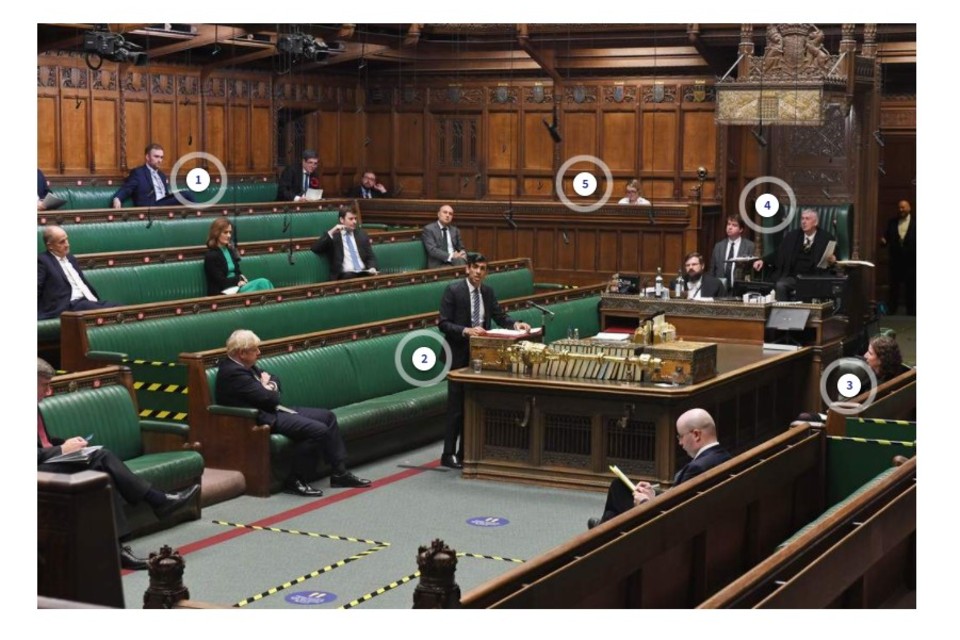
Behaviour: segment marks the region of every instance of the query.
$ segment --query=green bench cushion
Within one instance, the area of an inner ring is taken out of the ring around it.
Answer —
[[[120,385],[108,385],[98,388],[81,390],[76,392],[59,394],[46,398],[39,406],[47,431],[51,436],[67,439],[71,437],[95,434],[92,444],[106,447],[124,461],[140,456],[143,452],[138,418],[132,400],[126,388]]]
[[[892,466],[893,457],[900,455],[910,458],[916,455],[915,443],[878,440],[858,439],[828,435],[826,456],[827,466],[827,505],[833,505],[843,500],[875,476]]]
[[[118,180],[114,185],[92,185],[54,186],[53,191],[59,196],[68,200],[61,209],[95,209],[112,207],[112,196],[122,186],[123,180]],[[270,202],[275,201],[277,192],[277,182],[269,180],[258,180],[249,182],[229,181],[223,197],[219,200],[218,205]],[[201,203],[210,202],[217,194],[219,185],[215,184],[203,192],[194,194],[196,201]],[[123,203],[124,207],[132,207],[132,198],[127,198]]]
[[[193,451],[175,451],[143,455],[126,461],[127,466],[135,473],[155,487],[161,490],[171,490],[189,485],[202,475],[204,470],[204,462],[200,453]]]

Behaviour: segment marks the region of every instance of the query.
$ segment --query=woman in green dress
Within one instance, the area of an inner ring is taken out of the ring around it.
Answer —
[[[206,244],[208,249],[204,257],[204,268],[207,284],[208,295],[243,293],[274,288],[273,284],[265,278],[259,278],[249,281],[242,275],[239,267],[240,257],[234,248],[230,244],[232,233],[232,226],[228,219],[222,217],[215,220],[210,227]]]

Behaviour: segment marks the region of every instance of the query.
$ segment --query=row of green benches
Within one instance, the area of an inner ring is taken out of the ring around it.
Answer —
[[[126,306],[139,305],[207,297],[206,279],[202,260],[173,260],[85,270],[84,274],[97,291],[101,299],[122,303]],[[305,245],[298,244],[293,253],[277,251],[243,256],[241,267],[244,274],[248,279],[263,277],[269,279],[277,288],[309,285],[329,281],[329,261],[309,251],[310,240],[306,238]],[[426,269],[427,265],[425,252],[416,232],[372,232],[370,236],[381,273],[396,273]],[[50,344],[59,341],[61,321],[57,318],[38,320],[38,344]]]
[[[122,181],[110,181],[109,184],[52,185],[51,190],[58,196],[67,200],[60,210],[78,210],[108,208],[112,207],[112,199],[115,192],[120,188]],[[229,204],[271,202],[276,201],[277,191],[277,181],[262,179],[229,180],[218,204],[223,205]],[[200,193],[193,193],[195,200],[199,203],[207,203],[218,195],[220,184],[211,184],[209,188]],[[123,203],[124,207],[132,207],[132,200],[128,197]]]

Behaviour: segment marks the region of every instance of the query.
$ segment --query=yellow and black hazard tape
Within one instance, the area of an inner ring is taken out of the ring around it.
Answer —
[[[419,571],[404,577],[341,606],[339,609],[350,609],[398,587],[420,576],[420,572]],[[466,557],[518,563],[526,562],[521,559],[509,558],[497,556],[462,552],[457,552],[456,557]]]
[[[144,390],[152,392],[175,393],[188,394],[188,389],[187,385],[181,385],[161,383],[153,383],[141,381],[138,381],[133,384],[134,390]]]
[[[261,531],[267,531],[279,533],[283,533],[336,540],[340,540],[374,545],[382,547],[389,547],[390,543],[380,541],[328,534],[311,532],[271,527],[264,527],[255,525],[251,525],[226,521],[214,520],[214,524]]]
[[[908,441],[900,441],[880,439],[871,439],[859,437],[841,436],[827,436],[828,439],[851,441],[861,443],[869,443],[881,445],[898,445],[906,447],[915,447],[917,443]]]
[[[385,546],[376,546],[364,551],[296,578],[292,580],[240,601],[234,604],[235,607],[242,607],[301,583],[305,581],[341,567],[349,563],[363,558],[385,548]]]
[[[894,425],[907,426],[912,426],[916,424],[915,422],[904,420],[891,420],[871,418],[858,418],[858,422],[862,424]]]
[[[525,562],[523,559],[508,558],[497,556],[478,554],[458,552],[456,555],[458,557],[469,557],[481,559],[486,559],[509,562],[517,563],[521,563]]]
[[[176,367],[180,363],[174,362],[152,361],[140,359],[123,359],[122,364],[128,364],[145,365],[157,367]]]
[[[144,409],[139,412],[139,417],[144,418],[162,420],[168,420],[177,422],[181,422],[186,420],[188,414],[185,412],[175,412],[167,410],[162,410]]]
[[[415,578],[420,577],[420,571],[413,573],[365,595],[339,607],[339,609],[344,610],[355,607],[377,596],[387,592],[409,582]]]

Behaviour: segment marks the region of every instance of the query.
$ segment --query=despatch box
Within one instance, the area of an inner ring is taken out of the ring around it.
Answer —
[[[471,362],[476,359],[481,359],[483,370],[502,371],[511,371],[511,362],[505,350],[521,341],[542,343],[543,331],[537,331],[536,333],[513,336],[491,335],[470,337],[470,356]]]
[[[696,384],[707,380],[717,375],[717,345],[713,343],[686,341],[675,341],[645,346],[642,352],[655,358],[659,358],[662,363],[658,370],[651,372],[649,382],[675,383],[684,385]]]

